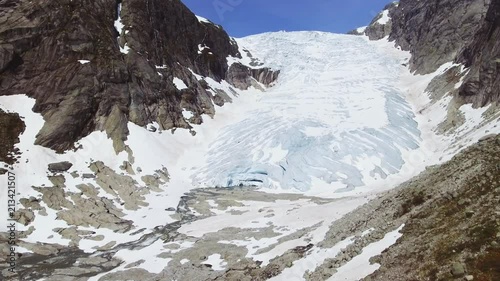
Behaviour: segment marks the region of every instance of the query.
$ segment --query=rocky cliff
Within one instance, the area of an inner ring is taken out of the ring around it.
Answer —
[[[127,125],[128,120],[141,126],[154,122],[158,123],[161,129],[182,128],[191,129],[190,125],[181,113],[186,110],[193,112],[192,123],[200,123],[202,113],[213,117],[216,105],[221,106],[230,100],[229,93],[219,92],[213,94],[203,77],[219,82],[232,74],[228,70],[227,57],[241,57],[237,45],[222,28],[206,20],[198,18],[178,0],[171,1],[151,0],[138,0],[120,1],[113,0],[83,1],[60,0],[48,1],[0,0],[0,95],[25,94],[36,99],[36,104],[33,110],[42,114],[45,120],[45,125],[37,136],[36,143],[61,152],[73,147],[74,142],[96,130],[106,131],[113,140],[117,151],[121,151],[128,132]],[[260,76],[260,70],[247,69],[238,80],[228,79],[234,86],[245,88],[251,79],[250,75],[266,84],[273,82],[278,76]],[[174,78],[181,79],[187,88],[178,89],[173,82]]]
[[[499,20],[500,6],[499,0],[474,1],[450,0],[440,1],[433,0],[419,1],[403,0],[398,3],[393,3],[385,7],[384,12],[377,16],[364,32],[372,40],[378,40],[387,36],[398,46],[412,54],[409,66],[416,74],[426,74],[434,72],[444,63],[451,62],[464,65],[469,71],[462,74],[463,82],[458,89],[452,91],[458,103],[472,103],[476,107],[481,107],[500,101],[499,90],[500,76],[499,71],[500,59],[500,24]],[[385,13],[390,17],[386,22],[380,20]],[[456,71],[452,68],[450,72]]]

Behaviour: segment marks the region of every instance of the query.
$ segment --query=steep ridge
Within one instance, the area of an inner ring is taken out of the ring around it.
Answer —
[[[25,94],[36,99],[34,111],[44,115],[45,123],[37,137],[36,143],[60,152],[74,148],[73,143],[97,130],[104,131],[114,140],[116,150],[121,151],[128,132],[127,124],[128,120],[142,127],[155,121],[162,130],[177,128],[192,128],[181,112],[185,109],[193,114],[191,122],[200,124],[202,113],[213,117],[216,105],[220,106],[231,100],[231,92],[215,92],[206,84],[195,78],[192,72],[219,82],[228,74],[227,56],[241,57],[236,44],[221,27],[198,18],[179,1],[135,0],[121,2],[113,0],[87,1],[60,0],[56,1],[12,1],[2,0],[0,4],[0,63],[1,95]],[[176,78],[184,82],[180,89],[173,84]],[[274,80],[268,79],[267,85]]]
[[[500,98],[498,92],[499,78],[498,74],[499,40],[499,11],[500,4],[498,0],[478,1],[462,1],[458,0],[436,1],[417,1],[403,0],[388,5],[361,34],[366,34],[371,40],[378,40],[387,36],[398,46],[412,54],[409,64],[411,70],[418,74],[427,74],[432,73],[445,63],[452,61],[458,64],[462,64],[470,70],[463,74],[463,83],[452,93],[456,98],[455,102],[459,104],[472,103],[474,107],[483,107],[492,103],[498,104]],[[360,34],[354,30],[351,34]],[[450,73],[456,70],[449,69]]]

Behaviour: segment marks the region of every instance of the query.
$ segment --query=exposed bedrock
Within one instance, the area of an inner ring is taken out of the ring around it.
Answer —
[[[215,115],[215,105],[221,106],[230,99],[211,94],[203,80],[199,80],[191,72],[220,81],[225,78],[228,70],[227,56],[240,57],[237,44],[220,26],[199,20],[181,1],[141,0],[120,1],[108,0],[92,1],[88,0],[78,1],[65,0],[53,1],[1,0],[0,8],[0,95],[25,94],[37,100],[33,110],[43,115],[45,125],[37,136],[36,143],[62,152],[73,147],[74,142],[96,130],[106,131],[113,139],[117,152],[124,149],[123,142],[128,134],[127,121],[143,126],[155,121],[165,130],[173,128],[192,128],[182,115],[183,108],[188,108],[198,119],[201,114]],[[178,90],[172,81],[175,76],[187,85],[188,89]],[[257,74],[264,82],[270,80]],[[121,23],[121,35],[116,28]]]

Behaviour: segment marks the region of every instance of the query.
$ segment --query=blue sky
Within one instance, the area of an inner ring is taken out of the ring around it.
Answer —
[[[264,0],[182,0],[195,14],[205,17],[218,24],[222,25],[231,36],[238,37],[265,32],[284,30],[288,31],[303,30],[315,30],[339,33],[344,33],[355,28],[366,25],[374,18],[390,0]]]

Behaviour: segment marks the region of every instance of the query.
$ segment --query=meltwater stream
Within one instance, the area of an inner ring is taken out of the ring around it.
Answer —
[[[257,35],[238,40],[240,45],[262,60],[266,66],[282,70],[278,81],[259,102],[259,108],[250,112],[242,121],[227,126],[211,146],[207,156],[207,164],[197,171],[194,181],[206,186],[222,186],[254,185],[264,187],[306,191],[318,183],[331,186],[337,191],[349,190],[384,178],[399,171],[404,163],[402,156],[403,151],[417,149],[420,133],[412,111],[397,86],[399,76],[402,70],[401,61],[382,50],[378,50],[372,43],[361,37],[315,32],[282,32]]]

